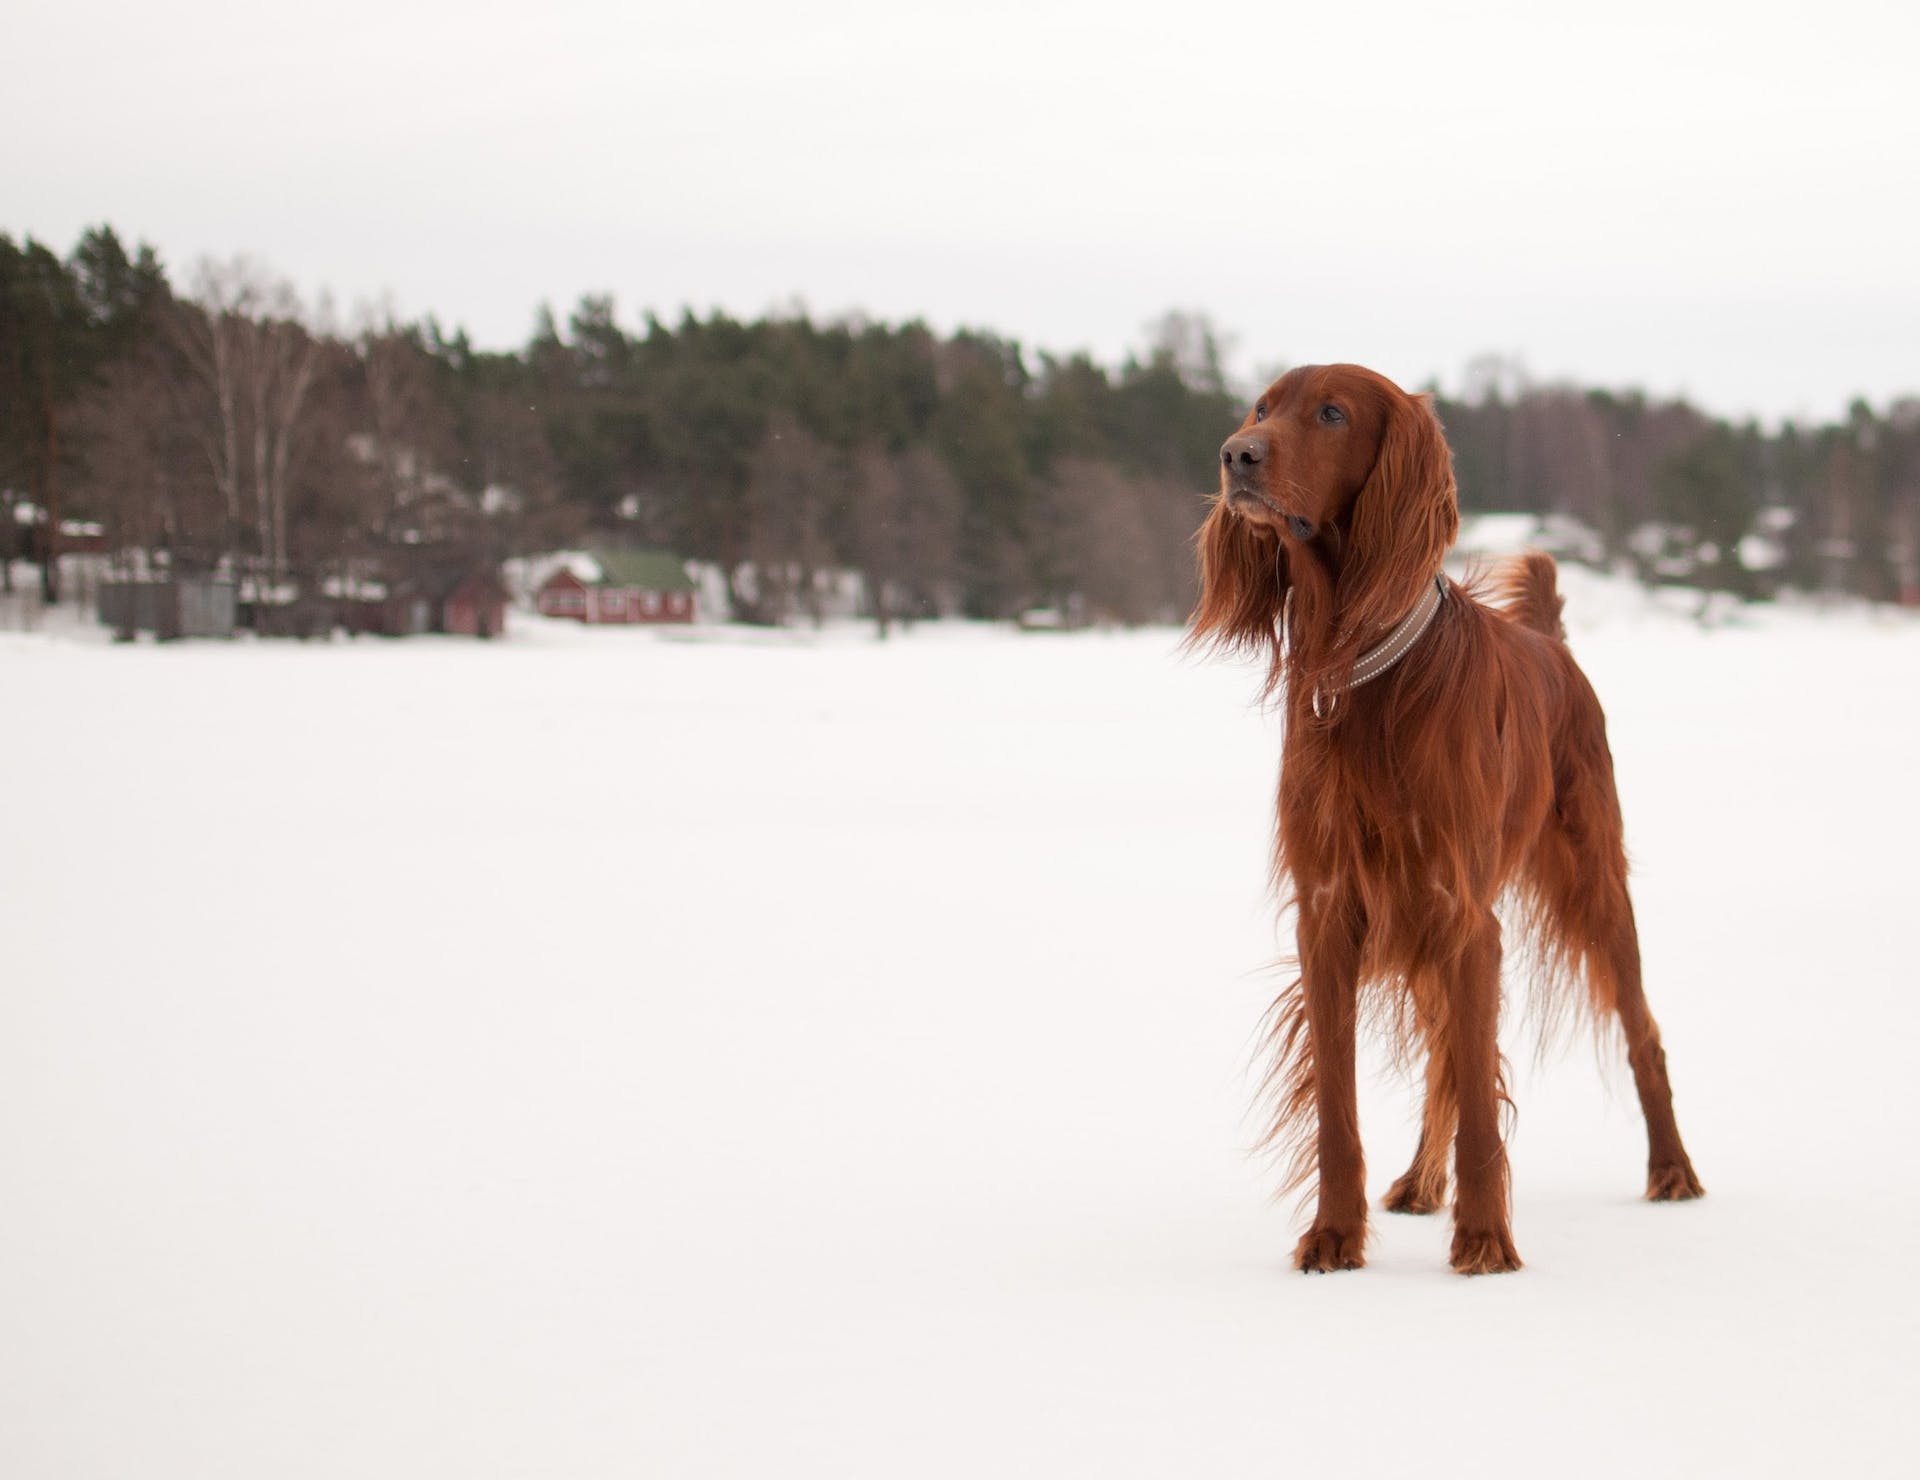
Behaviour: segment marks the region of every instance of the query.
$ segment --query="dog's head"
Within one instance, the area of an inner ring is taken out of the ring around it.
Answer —
[[[1199,536],[1201,594],[1191,622],[1195,641],[1270,651],[1272,682],[1280,677],[1280,640],[1276,627],[1290,588],[1298,588],[1304,611],[1295,618],[1326,637],[1329,662],[1346,662],[1382,628],[1391,625],[1414,603],[1457,533],[1458,517],[1449,451],[1427,396],[1410,396],[1386,378],[1359,366],[1338,364],[1291,369],[1267,388],[1220,450],[1220,491]]]

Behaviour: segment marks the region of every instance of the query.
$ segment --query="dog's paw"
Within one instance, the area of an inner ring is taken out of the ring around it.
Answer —
[[[1704,1190],[1689,1162],[1683,1158],[1680,1162],[1650,1168],[1646,1194],[1646,1200],[1660,1202],[1696,1199],[1704,1195]]]
[[[1466,1275],[1474,1275],[1510,1272],[1520,1269],[1522,1265],[1509,1233],[1504,1229],[1485,1231],[1455,1229],[1450,1258],[1451,1267],[1457,1272]]]
[[[1316,1226],[1300,1240],[1294,1254],[1294,1267],[1302,1272],[1317,1273],[1356,1269],[1364,1266],[1364,1229],[1351,1230]]]
[[[1397,1213],[1423,1215],[1439,1211],[1445,1204],[1444,1187],[1436,1189],[1424,1184],[1410,1172],[1403,1175],[1392,1184],[1383,1201],[1384,1210]]]

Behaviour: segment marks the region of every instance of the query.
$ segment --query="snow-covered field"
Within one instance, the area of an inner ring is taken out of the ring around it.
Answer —
[[[63,635],[0,635],[0,923],[0,1474],[14,1480],[779,1476],[1912,1475],[1920,1302],[1920,1008],[1913,926],[1920,817],[1920,626],[1891,618],[1774,612],[1714,632],[1604,583],[1570,581],[1576,648],[1608,706],[1633,845],[1651,999],[1665,1029],[1682,1125],[1710,1196],[1694,1206],[1639,1203],[1644,1145],[1628,1077],[1580,1046],[1538,1067],[1516,1041],[1515,1227],[1525,1272],[1469,1282],[1447,1272],[1445,1220],[1377,1217],[1369,1270],[1312,1279],[1287,1269],[1297,1221],[1246,1156],[1249,1054],[1278,947],[1263,885],[1276,735],[1244,669],[1179,660],[1173,633],[1036,637],[972,629],[769,639],[580,631],[522,622],[511,641],[112,647]],[[1412,1092],[1383,1075],[1362,1104],[1376,1197],[1412,1148]]]

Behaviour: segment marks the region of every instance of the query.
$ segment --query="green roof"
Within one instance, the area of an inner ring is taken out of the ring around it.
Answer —
[[[613,587],[632,587],[655,592],[682,592],[696,590],[695,584],[687,575],[683,561],[671,552],[658,550],[596,550],[590,552],[602,571],[601,585]]]

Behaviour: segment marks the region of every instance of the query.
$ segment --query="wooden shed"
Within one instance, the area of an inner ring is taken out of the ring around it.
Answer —
[[[462,578],[442,599],[443,628],[447,633],[488,638],[503,635],[508,592],[494,569],[473,571]]]
[[[435,633],[491,638],[504,635],[508,593],[494,565],[463,563],[431,564],[420,561],[415,568],[384,586],[361,592],[340,602],[341,619],[351,632],[395,637]]]
[[[98,612],[101,623],[114,629],[119,638],[129,641],[137,631],[149,631],[163,641],[195,637],[231,638],[235,634],[236,594],[232,581],[183,575],[163,578],[107,581],[99,587]]]

